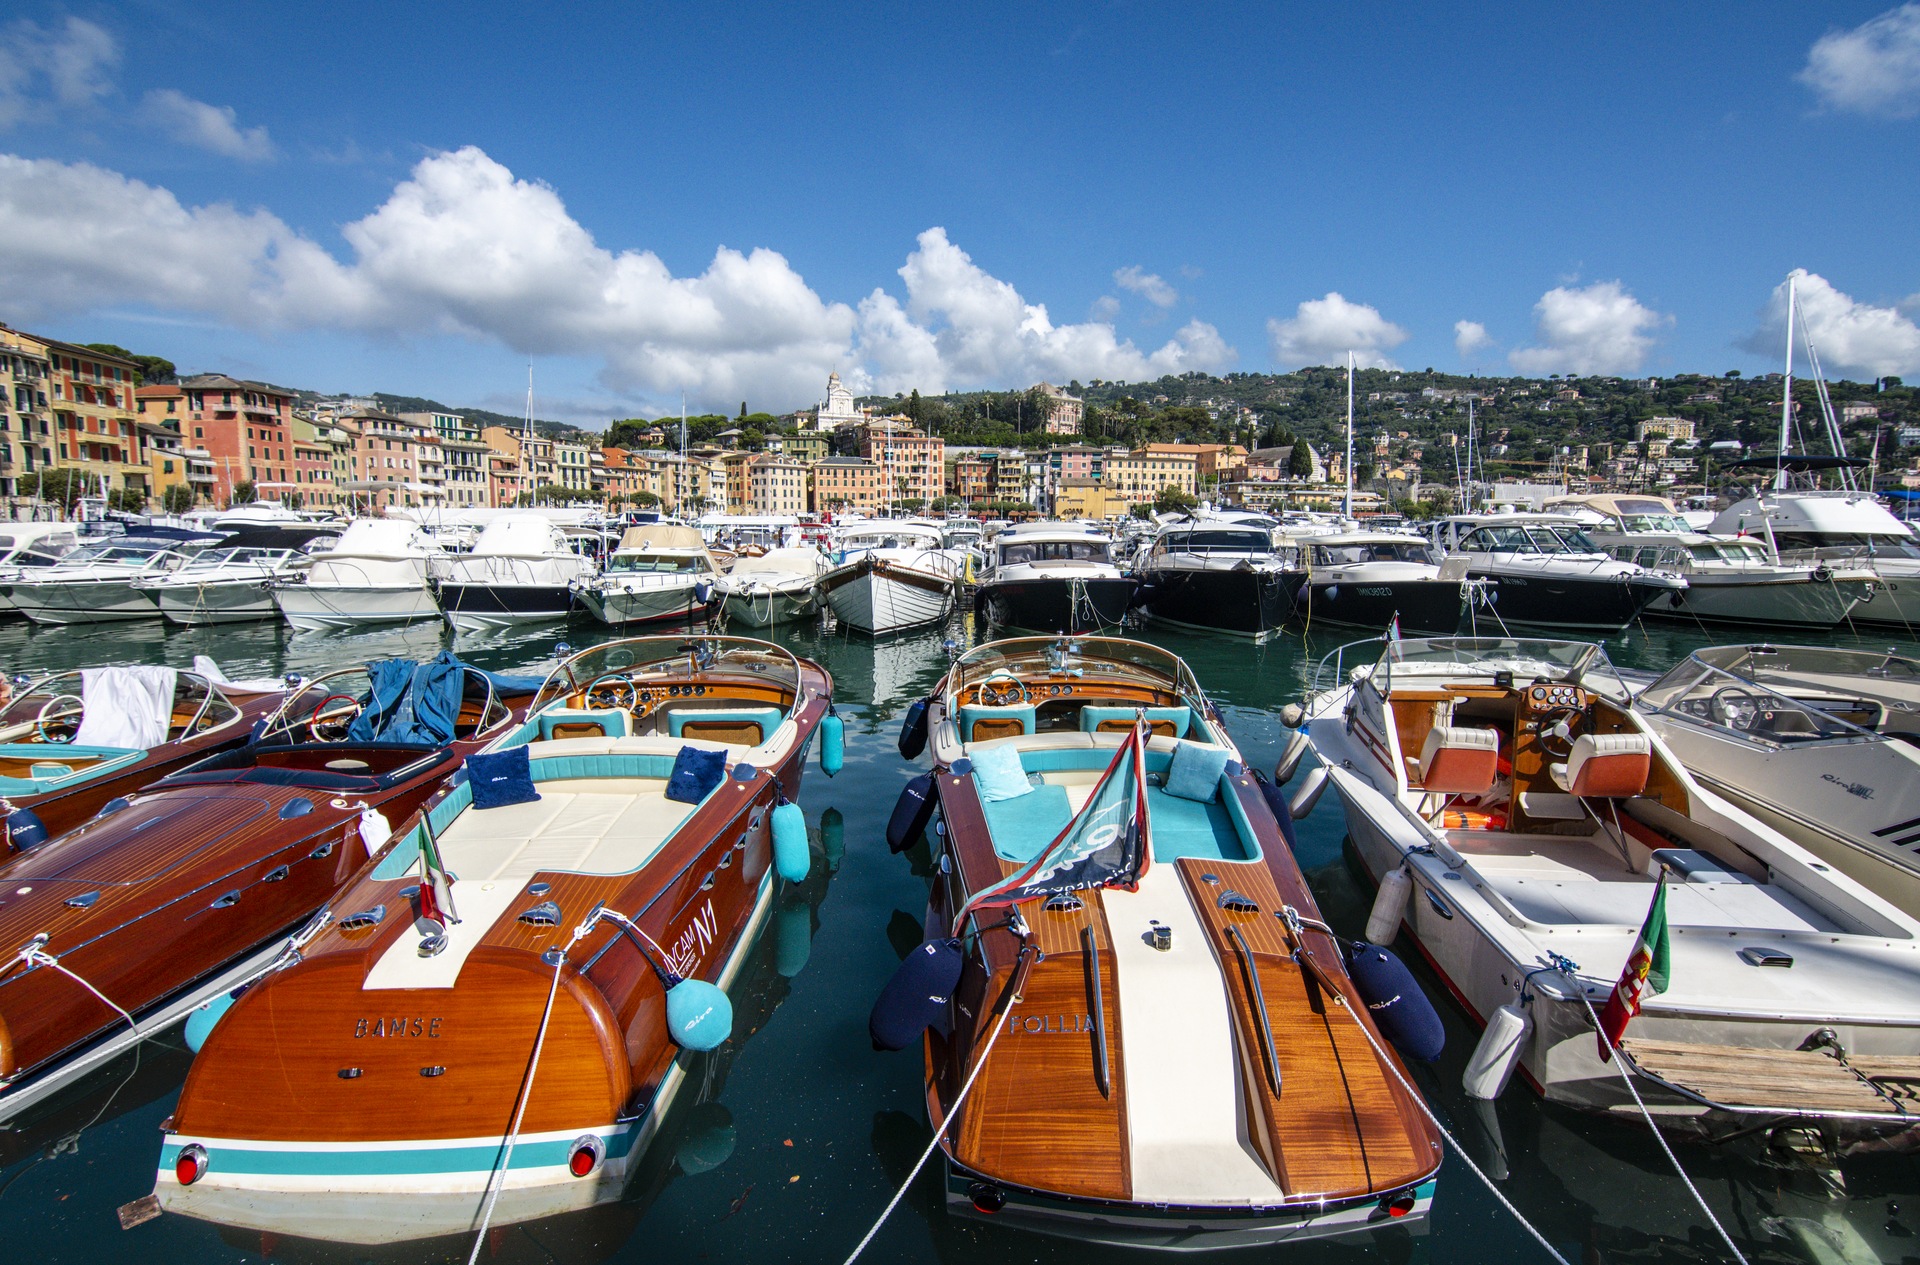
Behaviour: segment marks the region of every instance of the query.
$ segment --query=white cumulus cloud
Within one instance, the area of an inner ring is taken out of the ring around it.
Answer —
[[[862,306],[861,346],[875,390],[887,392],[917,388],[929,394],[966,387],[1080,379],[1136,379],[1223,368],[1237,356],[1212,325],[1194,319],[1158,349],[1146,353],[1104,321],[1054,325],[1044,305],[1027,302],[1011,284],[988,274],[936,226],[918,235],[917,246],[899,272],[908,293],[904,306],[878,290]],[[900,336],[903,321],[920,331],[905,345]],[[910,345],[914,355],[901,359],[898,349]],[[869,313],[880,334],[870,337]]]
[[[1871,379],[1889,375],[1906,376],[1920,373],[1920,326],[1897,306],[1877,306],[1857,301],[1817,274],[1798,269],[1794,272],[1796,304],[1806,333],[1821,360],[1823,369],[1837,376]],[[1771,294],[1760,326],[1739,343],[1743,349],[1775,361],[1784,351],[1788,283],[1782,281]]]
[[[825,299],[776,250],[720,248],[698,275],[675,276],[651,250],[608,250],[572,218],[556,190],[516,175],[475,147],[423,158],[377,209],[341,229],[348,251],[338,256],[266,210],[184,205],[169,191],[89,164],[0,156],[0,286],[13,320],[43,320],[123,305],[212,319],[250,330],[324,329],[379,336],[441,334],[493,340],[519,353],[597,358],[603,388],[625,397],[667,399],[683,391],[703,406],[749,398],[776,409],[811,403],[834,368],[863,390],[936,392],[963,385],[1024,385],[1036,380],[1125,379],[1226,367],[1236,356],[1212,326],[1193,320],[1156,351],[1141,350],[1102,321],[1055,326],[1044,308],[981,269],[937,227],[922,234],[901,271],[906,302],[879,288],[855,306]]]
[[[113,35],[97,24],[71,16],[61,25],[49,29],[25,19],[8,24],[0,33],[0,127],[8,126],[32,115],[45,97],[64,107],[86,106],[112,89],[111,71],[120,63],[121,51]]]
[[[1353,352],[1359,368],[1399,369],[1385,354],[1408,338],[1408,331],[1385,319],[1375,307],[1350,301],[1337,292],[1329,292],[1324,298],[1300,302],[1292,319],[1270,319],[1267,324],[1274,359],[1284,365],[1345,364],[1346,353]]]
[[[265,127],[240,128],[234,108],[213,105],[193,99],[173,88],[149,91],[143,99],[141,111],[144,120],[177,141],[229,157],[251,161],[264,160],[273,157],[274,149]]]
[[[1114,272],[1113,279],[1120,287],[1138,295],[1160,308],[1171,308],[1179,299],[1178,291],[1158,275],[1146,273],[1139,265],[1131,265]]]
[[[1560,286],[1546,292],[1535,306],[1536,332],[1542,346],[1515,349],[1508,358],[1521,373],[1537,376],[1554,372],[1582,375],[1621,374],[1639,371],[1654,343],[1653,333],[1672,320],[1640,303],[1616,280],[1576,288]]]
[[[1469,357],[1472,353],[1489,345],[1493,341],[1482,323],[1463,319],[1456,322],[1454,326],[1456,351],[1462,359]]]
[[[1903,3],[1852,29],[1830,32],[1816,41],[1798,78],[1830,109],[1897,118],[1911,117],[1920,112],[1920,3]]]

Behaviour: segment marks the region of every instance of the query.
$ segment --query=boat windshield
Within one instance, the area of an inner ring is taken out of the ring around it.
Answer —
[[[1272,538],[1268,531],[1219,528],[1204,528],[1166,532],[1155,542],[1154,553],[1244,553],[1264,555],[1273,552]]]
[[[1431,549],[1424,541],[1410,539],[1403,541],[1381,541],[1320,545],[1313,547],[1313,562],[1316,567],[1347,565],[1369,562],[1402,562],[1430,564],[1434,561]]]
[[[1484,525],[1473,531],[1460,546],[1463,551],[1532,554],[1597,554],[1603,552],[1595,542],[1583,532],[1574,527],[1548,524]]]
[[[1033,637],[1008,639],[980,646],[957,660],[947,678],[948,699],[957,699],[966,687],[996,674],[1010,674],[1021,680],[1092,673],[1111,678],[1124,678],[1196,700],[1205,698],[1196,678],[1181,658],[1159,647],[1126,639],[1098,637],[1058,638]]]
[[[78,566],[99,563],[118,565],[141,565],[168,552],[162,549],[131,547],[115,545],[94,545],[81,547],[66,555],[61,561],[64,566]]]
[[[701,569],[701,558],[692,554],[616,553],[608,562],[606,569],[608,573],[695,573]]]
[[[1888,692],[1906,692],[1920,698],[1920,664],[1896,656],[1828,649],[1732,646],[1698,651],[1640,692],[1635,705],[1779,746],[1822,741],[1873,741],[1884,717]]]
[[[1377,689],[1385,694],[1400,677],[1435,678],[1488,677],[1505,671],[1517,681],[1531,682],[1539,677],[1551,682],[1577,683],[1590,690],[1624,699],[1630,693],[1602,648],[1595,643],[1514,638],[1433,638],[1389,641],[1371,676]]]
[[[1105,564],[1110,561],[1109,545],[1106,541],[1089,539],[1068,541],[1011,541],[1000,546],[1000,563],[1007,566],[1043,561],[1081,561]]]
[[[782,692],[789,705],[799,696],[800,662],[791,652],[770,642],[738,637],[657,636],[626,639],[597,646],[570,657],[550,674],[534,700],[533,714],[577,694],[608,675],[645,686],[650,683],[665,686],[697,676],[709,681],[717,677],[733,677]]]
[[[229,564],[271,565],[290,557],[290,551],[249,548],[211,550],[195,557],[182,569],[183,573],[213,570]]]

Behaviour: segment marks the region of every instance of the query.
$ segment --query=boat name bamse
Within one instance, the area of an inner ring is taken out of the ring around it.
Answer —
[[[416,1037],[439,1038],[443,1017],[403,1017],[363,1019],[357,1021],[354,1037],[358,1039],[368,1037]]]

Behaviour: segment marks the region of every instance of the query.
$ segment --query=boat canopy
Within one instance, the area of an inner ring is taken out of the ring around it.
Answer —
[[[699,530],[684,525],[653,523],[628,528],[622,535],[618,547],[619,551],[659,550],[663,549],[705,551],[705,542]]]
[[[743,557],[737,560],[728,572],[729,576],[740,577],[753,574],[814,575],[823,568],[824,557],[817,549],[802,547],[775,548],[760,555]]]
[[[1023,680],[1048,676],[1081,675],[1091,670],[1111,678],[1130,678],[1153,688],[1170,690],[1197,703],[1204,700],[1204,693],[1188,665],[1176,655],[1155,645],[1128,639],[1101,637],[1028,637],[995,641],[979,647],[958,658],[946,677],[948,701],[957,700],[964,689],[995,675],[1008,675]]]
[[[791,652],[770,642],[742,637],[669,635],[634,638],[607,643],[577,653],[557,666],[540,687],[530,714],[576,694],[602,678],[612,676],[646,685],[649,679],[667,683],[697,674],[729,673],[750,674],[786,692],[790,700],[798,696],[801,670],[799,661]]]
[[[321,556],[405,559],[440,552],[439,547],[414,523],[400,520],[384,519],[355,519],[350,523],[337,544]]]
[[[516,514],[491,520],[481,531],[472,549],[473,555],[525,557],[542,557],[552,555],[572,555],[573,551],[563,527],[545,516],[526,514]]]

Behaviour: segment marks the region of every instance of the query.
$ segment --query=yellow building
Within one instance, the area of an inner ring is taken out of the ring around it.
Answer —
[[[1127,507],[1124,503],[1113,502],[1101,481],[1089,478],[1067,478],[1059,481],[1055,493],[1053,517],[1064,520],[1081,519],[1103,519],[1110,515],[1124,512]]]
[[[861,458],[840,456],[826,458],[810,466],[810,507],[814,513],[836,513],[848,510],[871,512],[881,509],[882,497],[880,486],[881,468],[878,463]]]
[[[1105,464],[1104,483],[1126,505],[1151,502],[1165,489],[1170,487],[1191,497],[1197,491],[1197,457],[1191,452],[1172,452],[1141,449],[1126,453],[1111,454]]]
[[[15,336],[24,347],[46,357],[49,365],[49,404],[52,415],[51,443],[41,442],[51,453],[53,467],[82,471],[90,494],[123,489],[143,498],[151,495],[150,471],[141,449],[135,395],[137,365],[132,360],[20,332]]]

